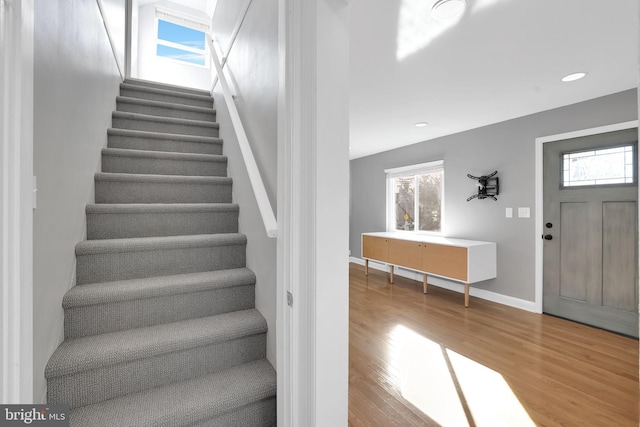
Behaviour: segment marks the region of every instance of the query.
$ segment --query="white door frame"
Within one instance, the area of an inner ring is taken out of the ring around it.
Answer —
[[[536,220],[535,227],[535,240],[536,244],[535,251],[535,308],[538,313],[542,313],[543,307],[543,243],[541,236],[544,234],[543,225],[544,220],[543,215],[543,144],[556,141],[593,135],[611,132],[638,127],[638,120],[631,121],[559,134],[536,138],[535,143],[535,216]]]
[[[279,0],[279,76],[280,84],[278,102],[278,234],[277,321],[278,427],[348,426],[348,216],[349,200],[348,119],[349,45],[348,2],[341,0]],[[287,305],[287,291],[293,295],[292,308]]]
[[[33,39],[34,22],[33,0],[0,0],[0,160],[2,164],[0,168],[0,232],[2,243],[0,247],[0,375],[1,379],[0,403],[33,403],[33,269],[33,218],[34,196],[33,159]]]

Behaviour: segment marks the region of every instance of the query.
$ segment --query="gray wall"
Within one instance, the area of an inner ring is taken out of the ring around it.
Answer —
[[[268,193],[274,212],[276,211],[277,165],[277,105],[278,83],[278,25],[277,0],[253,1],[229,55],[226,68],[235,97],[235,101]],[[230,120],[219,83],[214,90],[215,106],[218,112],[217,120],[220,124],[220,134],[224,141],[224,152],[229,158],[228,166],[229,174],[234,180],[233,193],[234,201],[240,204],[240,231],[248,236],[247,265],[257,274],[256,307],[267,320],[269,331],[267,338],[267,357],[272,364],[276,366],[276,240],[267,238],[263,224]],[[238,18],[238,13],[243,2],[235,0],[219,0],[213,18],[212,33],[219,40],[228,40],[220,45],[226,51],[230,34]]]
[[[62,339],[63,310],[61,306],[63,294],[75,283],[75,260],[74,245],[85,237],[85,204],[93,200],[93,176],[100,166],[100,149],[106,145],[106,130],[110,125],[120,77],[96,1],[91,0],[35,1],[34,68],[34,173],[37,177],[38,191],[37,208],[34,212],[34,395],[36,402],[43,401],[45,389],[44,369],[49,357]]]
[[[498,278],[474,285],[478,288],[528,301],[534,301],[535,191],[534,186],[535,138],[638,119],[637,90],[630,90],[600,98],[420,143],[351,161],[350,246],[352,256],[361,257],[361,232],[386,231],[385,202],[385,169],[443,159],[445,164],[445,205],[444,220],[445,234],[450,237],[498,242]],[[500,192],[497,203],[489,199],[466,201],[477,189],[466,174],[480,175],[499,170]],[[517,207],[531,207],[531,219],[517,218]],[[506,207],[514,207],[514,219],[505,218]]]

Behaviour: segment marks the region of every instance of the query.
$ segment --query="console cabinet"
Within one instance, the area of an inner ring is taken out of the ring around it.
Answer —
[[[372,260],[390,265],[390,282],[393,284],[394,266],[398,266],[423,273],[423,292],[427,294],[427,281],[429,275],[443,278],[463,283],[465,287],[465,307],[469,307],[469,285],[473,283],[495,278],[497,269],[496,256],[496,243],[488,242],[390,232],[362,233],[362,256],[365,260],[365,275],[368,275],[368,262]]]

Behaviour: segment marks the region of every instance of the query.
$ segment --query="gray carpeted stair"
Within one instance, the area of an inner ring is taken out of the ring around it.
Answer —
[[[253,272],[245,268],[211,271],[178,275],[95,283],[74,287],[63,298],[63,307],[65,311],[65,336],[71,338],[104,333],[207,316],[253,308],[255,277]]]
[[[45,374],[48,381],[48,402],[72,402],[72,408],[88,405],[143,390],[197,377],[260,359],[265,357],[266,341],[266,323],[263,317],[254,309],[217,315],[73,339],[63,342],[49,361]]]
[[[87,222],[87,236],[88,240],[103,239],[113,239],[131,237],[174,236],[181,235],[227,233],[236,233],[238,229],[238,218],[239,208],[237,204],[227,203],[195,203],[191,204],[175,203],[167,204],[91,204],[86,206]]]
[[[102,171],[95,175],[95,203],[87,205],[87,240],[76,245],[76,285],[63,297],[65,339],[47,364],[48,402],[71,406],[70,426],[275,426],[276,376],[266,358],[266,322],[254,306],[256,277],[245,265],[246,236],[238,233],[238,205],[231,203],[232,179],[228,178],[212,100],[206,92],[138,80],[123,82],[108,134],[108,147],[102,151]]]
[[[187,119],[215,122],[216,113],[214,109],[187,105],[181,105],[168,102],[155,101],[136,98],[120,96],[116,98],[117,111],[137,113],[149,115]]]
[[[123,129],[156,132],[174,134],[199,136],[208,137],[218,137],[218,123],[207,121],[156,116],[147,114],[114,111],[112,115],[112,126]]]
[[[112,427],[116,426],[161,427],[187,426],[192,427],[258,427],[275,425],[275,373],[269,364],[264,359],[199,378],[149,390],[78,409],[72,413],[71,427]],[[180,408],[172,413],[168,408]],[[144,407],[145,411],[140,411],[139,407]]]
[[[178,274],[237,268],[244,267],[246,239],[244,235],[233,233],[225,234],[174,236],[97,240],[83,241],[76,245],[76,283],[81,284]]]
[[[105,172],[139,174],[177,175],[200,176],[226,176],[227,166],[227,160],[226,156],[207,154],[175,153],[160,151],[137,150],[127,149],[105,148],[102,152],[102,170]]]
[[[135,174],[105,173],[101,172],[95,175],[95,198],[97,203],[230,203],[232,195],[232,179],[227,177],[178,176],[170,175]]]
[[[138,131],[126,129],[108,129],[108,148],[117,148],[141,150],[209,154],[214,154],[218,155],[222,154],[222,140],[219,138],[184,135],[168,134],[153,132]]]
[[[128,77],[122,85],[136,89],[141,89],[145,88],[169,91],[173,94],[184,94],[197,95],[205,98],[209,103],[209,107],[213,107],[213,100],[211,97],[209,92],[205,90],[193,88],[178,86],[168,84]],[[142,98],[146,98],[143,95]]]
[[[148,86],[134,85],[126,82],[120,85],[120,96],[139,98],[155,101],[165,102],[169,102],[181,105],[188,105],[206,108],[212,108],[213,104],[213,100],[207,93],[193,93],[182,91],[168,90],[163,86],[154,87]]]

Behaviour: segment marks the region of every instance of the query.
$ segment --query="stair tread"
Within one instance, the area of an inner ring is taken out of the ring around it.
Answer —
[[[109,135],[126,136],[142,138],[160,139],[184,141],[203,143],[221,144],[223,140],[217,137],[210,137],[193,135],[189,135],[147,131],[116,128],[110,128],[106,130]]]
[[[235,233],[222,233],[220,234],[208,234],[176,236],[144,237],[112,239],[91,240],[87,240],[77,243],[75,250],[77,256],[106,253],[112,253],[142,251],[150,251],[168,249],[180,249],[210,246],[243,245],[247,240],[245,234]]]
[[[276,372],[265,358],[202,377],[175,383],[75,409],[71,413],[71,426],[92,426],[96,427],[109,426],[171,427],[191,425],[195,423],[244,406],[251,403],[275,396],[276,392]]]
[[[177,203],[165,204],[161,203],[155,204],[134,203],[130,204],[88,204],[86,207],[86,214],[107,214],[130,213],[158,213],[181,212],[218,212],[239,211],[239,205],[234,203]]]
[[[223,155],[192,153],[171,152],[144,150],[112,148],[102,148],[102,154],[112,156],[126,157],[147,158],[157,159],[180,160],[214,162],[227,162],[227,156]]]
[[[211,97],[210,91],[205,89],[200,89],[192,87],[173,84],[131,77],[127,77],[123,83],[132,85],[136,86],[151,87],[157,87],[161,89],[180,91]]]
[[[114,118],[135,120],[161,123],[176,124],[201,127],[215,128],[219,128],[219,123],[200,120],[187,119],[179,118],[150,115],[138,113],[116,111],[112,111],[112,117]]]
[[[144,298],[195,292],[206,290],[217,289],[242,285],[250,285],[255,283],[255,274],[247,268],[234,269],[156,277],[87,284],[75,286],[66,293],[63,299],[63,308],[110,303]]]
[[[175,103],[164,101],[151,100],[143,98],[138,98],[127,96],[116,96],[116,103],[125,103],[151,107],[157,107],[201,113],[209,113],[215,116],[216,112],[216,109]]]
[[[255,284],[255,274],[247,268],[232,269],[146,278],[87,284],[75,286],[66,293],[63,299],[63,308],[67,309],[82,306],[113,303],[138,299],[197,292],[216,289]]]
[[[207,92],[197,93],[190,93],[182,91],[180,87],[175,87],[179,90],[172,90],[173,88],[169,86],[165,88],[154,87],[136,84],[129,83],[125,82],[120,84],[121,91],[123,89],[139,90],[138,91],[174,96],[186,98],[197,100],[205,100],[213,102],[213,98]],[[189,88],[183,88],[186,89],[191,89]]]
[[[190,348],[200,347],[235,339],[266,333],[267,325],[263,316],[255,309],[240,311],[126,330],[65,340],[56,350],[49,360],[45,372],[46,378],[69,375],[85,371],[174,352]]]
[[[154,182],[158,183],[162,182],[167,183],[179,183],[224,184],[231,184],[233,179],[229,177],[207,176],[195,176],[173,175],[134,174],[123,173],[99,172],[95,174],[95,181],[145,182]]]

